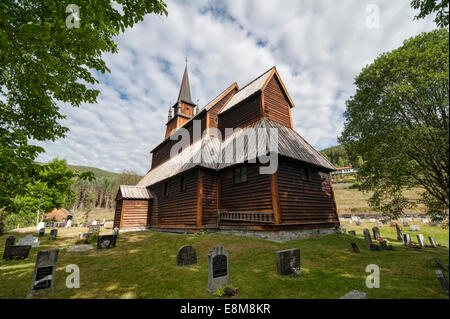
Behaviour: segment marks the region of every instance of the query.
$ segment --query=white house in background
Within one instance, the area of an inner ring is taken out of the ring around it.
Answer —
[[[346,167],[336,168],[336,171],[332,171],[331,174],[332,175],[344,175],[358,173],[359,171],[359,169],[355,168],[350,167],[352,166],[348,166]]]

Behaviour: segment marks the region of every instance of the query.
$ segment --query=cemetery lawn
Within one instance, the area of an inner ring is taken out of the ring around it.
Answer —
[[[449,264],[449,232],[439,227],[430,227],[417,222],[409,222],[420,226],[427,243],[429,235],[433,235],[438,243],[447,247],[415,249],[406,248],[396,241],[395,228],[385,225],[380,228],[381,236],[390,241],[396,251],[370,251],[365,248],[362,228],[372,228],[375,224],[367,223],[361,226],[343,225],[347,230],[356,230],[357,238],[344,234],[339,234],[280,243],[231,235],[215,234],[191,235],[159,233],[150,231],[121,233],[116,248],[83,252],[67,252],[66,248],[74,244],[78,233],[86,232],[86,228],[61,229],[58,233],[57,241],[48,240],[48,229],[45,237],[40,238],[40,248],[32,248],[29,258],[19,261],[0,261],[0,298],[25,298],[30,286],[37,253],[40,249],[60,248],[54,290],[43,298],[213,298],[206,290],[208,275],[207,254],[216,245],[222,245],[229,251],[230,284],[240,290],[238,298],[288,298],[293,299],[326,298],[339,298],[354,289],[367,292],[371,299],[416,298],[429,298],[436,299],[449,298],[443,292],[435,274],[436,265],[433,259],[439,257],[444,263]],[[282,277],[277,274],[275,251],[300,247],[302,275],[298,277]],[[190,267],[176,267],[176,254],[180,246],[192,244],[198,252],[198,265]],[[66,265],[75,264],[80,268],[81,288],[66,289]],[[368,289],[365,284],[367,274],[365,270],[370,263],[380,266],[380,288]],[[11,232],[0,236],[0,252],[2,256],[7,235],[15,235],[19,239],[28,233]],[[355,242],[361,250],[360,254],[352,253],[350,242]],[[417,242],[415,232],[411,232],[413,242]],[[101,230],[108,235],[112,230]],[[443,272],[448,279],[448,272]]]

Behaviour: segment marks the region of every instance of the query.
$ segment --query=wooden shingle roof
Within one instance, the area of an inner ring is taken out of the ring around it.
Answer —
[[[119,193],[120,193],[123,199],[150,199],[152,198],[151,194],[148,191],[146,187],[135,186],[121,185],[120,186]]]

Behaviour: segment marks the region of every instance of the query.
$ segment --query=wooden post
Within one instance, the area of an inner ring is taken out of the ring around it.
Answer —
[[[196,224],[198,228],[202,228],[202,209],[203,189],[203,171],[199,168],[198,174],[197,193],[197,207]]]
[[[274,215],[274,220],[275,224],[281,224],[281,211],[280,207],[279,194],[277,177],[277,173],[275,173],[270,175],[271,188],[272,202],[272,207]]]
[[[216,224],[218,228],[219,226],[220,220],[220,216],[221,202],[220,204],[221,198],[221,182],[220,175],[218,174],[216,174],[216,212],[217,210],[216,217]]]

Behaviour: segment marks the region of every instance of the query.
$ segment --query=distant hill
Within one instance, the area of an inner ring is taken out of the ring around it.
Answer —
[[[350,166],[351,164],[349,160],[349,158],[346,152],[344,145],[338,145],[333,147],[332,147],[321,150],[320,153],[326,157],[334,166],[339,167]]]
[[[103,170],[95,167],[83,166],[72,165],[68,164],[68,167],[73,170],[79,172],[86,172],[90,171],[90,172],[94,173],[95,177],[110,177],[114,178],[118,176],[120,174],[108,171]]]

